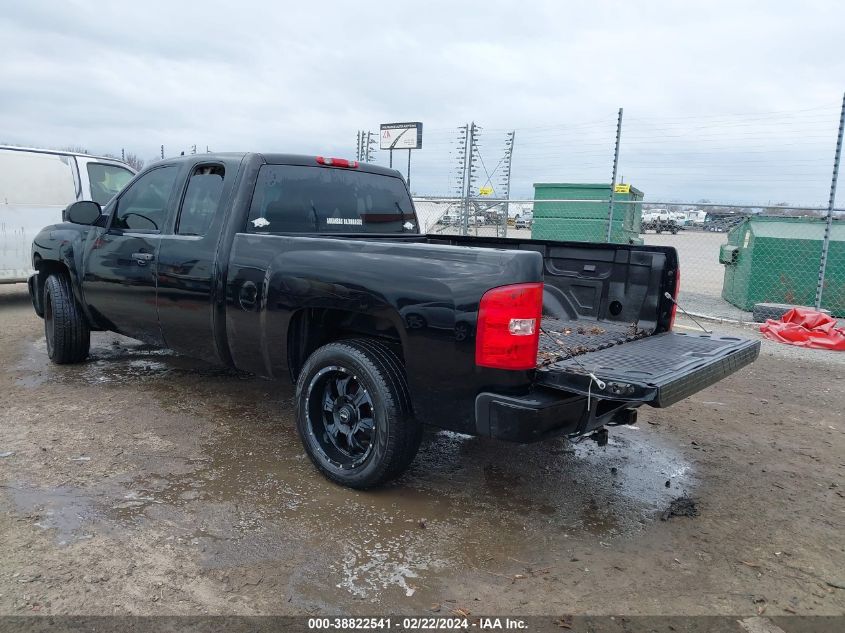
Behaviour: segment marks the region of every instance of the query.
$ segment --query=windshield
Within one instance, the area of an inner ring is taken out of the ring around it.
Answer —
[[[338,168],[283,165],[263,165],[260,170],[251,206],[247,230],[251,232],[336,233],[419,233],[416,216],[404,182],[396,177]]]
[[[87,168],[90,183],[91,199],[104,207],[131,179],[135,175],[129,170],[119,166],[100,163],[88,163]]]

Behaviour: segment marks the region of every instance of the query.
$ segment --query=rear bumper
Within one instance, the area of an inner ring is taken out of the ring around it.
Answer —
[[[475,402],[476,431],[478,435],[509,441],[525,443],[538,441],[559,435],[581,435],[606,425],[631,424],[636,422],[636,404],[591,398],[588,411],[586,396],[566,394],[550,389],[536,388],[527,396],[513,396],[484,392],[478,395]]]

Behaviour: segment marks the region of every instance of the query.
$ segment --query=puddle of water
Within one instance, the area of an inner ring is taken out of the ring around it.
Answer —
[[[92,333],[91,353],[87,361],[83,364],[58,366],[51,364],[47,359],[46,341],[43,337],[33,342],[27,343],[21,361],[13,368],[24,374],[17,379],[18,384],[32,388],[51,382],[70,383],[79,383],[96,386],[101,385],[129,385],[174,375],[190,375],[210,377],[246,377],[250,375],[232,369],[213,366],[178,355],[171,350],[156,347],[112,333]]]
[[[318,474],[303,453],[288,404],[293,391],[229,370],[211,367],[121,337],[98,335],[90,362],[73,368],[49,365],[43,340],[29,347],[19,367],[22,385],[35,386],[54,380],[92,385],[147,385],[160,414],[178,414],[208,433],[198,452],[200,458],[176,461],[156,452],[172,452],[170,441],[180,442],[178,433],[160,446],[144,441],[152,455],[137,463],[135,476],[94,484],[91,490],[59,489],[35,492],[22,487],[11,493],[17,506],[27,512],[43,512],[42,525],[55,530],[60,541],[83,538],[93,520],[120,531],[139,529],[150,523],[169,526],[184,539],[201,548],[200,562],[210,568],[282,561],[320,551],[332,575],[318,580],[362,598],[372,598],[389,589],[410,595],[435,569],[478,566],[492,556],[519,558],[526,547],[564,547],[563,538],[579,537],[594,541],[644,529],[679,493],[696,485],[691,465],[653,429],[613,428],[608,446],[600,448],[589,440],[573,445],[563,440],[531,445],[514,445],[443,431],[428,434],[411,470],[398,481],[379,490],[362,493],[335,486]]]
[[[61,546],[77,541],[93,538],[95,533],[93,527],[97,514],[95,510],[95,498],[78,489],[65,486],[45,490],[26,486],[21,484],[9,484],[5,489],[19,512],[28,515],[33,521],[33,526],[42,530],[55,530],[56,541]]]

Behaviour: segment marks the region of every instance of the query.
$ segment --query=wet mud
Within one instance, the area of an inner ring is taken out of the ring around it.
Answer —
[[[668,613],[755,610],[754,596],[766,591],[766,601],[789,606],[793,597],[809,612],[839,612],[845,603],[841,595],[817,586],[843,554],[832,530],[842,522],[841,499],[831,485],[841,480],[842,462],[771,462],[783,454],[779,435],[790,422],[791,406],[768,417],[772,438],[749,440],[748,424],[761,424],[763,383],[752,368],[731,385],[723,383],[670,411],[643,410],[638,426],[612,429],[608,446],[562,440],[517,446],[429,428],[414,466],[398,481],[382,489],[359,493],[329,483],[316,472],[302,450],[292,419],[292,386],[210,366],[112,334],[94,333],[91,360],[78,366],[53,366],[48,362],[39,323],[21,304],[0,302],[3,317],[15,325],[4,334],[2,363],[4,450],[15,451],[0,461],[4,569],[0,570],[0,611],[11,613],[325,613],[420,612],[462,608],[477,612],[617,612]],[[818,458],[843,447],[841,414],[827,414],[826,445],[812,447]],[[780,509],[796,502],[807,511],[823,499],[841,504],[785,523]],[[801,581],[780,581],[777,570],[786,573],[784,550]],[[815,399],[815,407],[833,406],[838,394]],[[790,476],[783,478],[787,469],[804,469],[807,478]],[[687,499],[696,512],[683,512],[678,499]],[[764,580],[746,572],[769,568]],[[748,558],[759,568],[736,562]]]

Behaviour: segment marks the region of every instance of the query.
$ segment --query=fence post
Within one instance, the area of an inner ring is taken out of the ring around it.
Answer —
[[[621,133],[621,127],[623,112],[623,108],[619,108],[616,132],[616,136],[614,157],[612,175],[612,180],[610,190],[608,221],[606,242],[611,243],[612,226],[614,211],[614,197],[617,173]]]
[[[845,93],[843,93],[843,98],[840,117],[837,142],[836,146],[830,192],[822,250],[819,269],[819,273],[815,301],[815,309],[820,311],[829,249],[830,236],[831,232],[837,185],[843,139],[843,128],[845,128]]]

